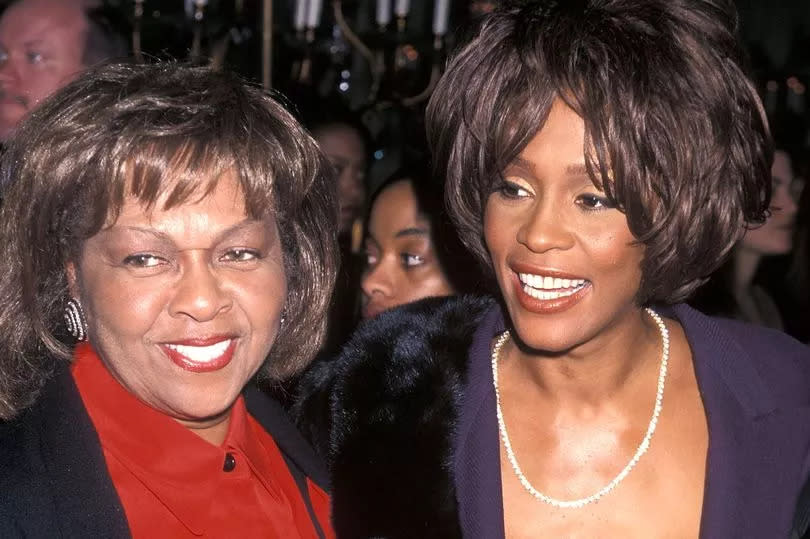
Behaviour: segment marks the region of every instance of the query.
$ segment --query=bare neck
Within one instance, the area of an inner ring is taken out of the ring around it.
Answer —
[[[643,310],[639,309],[629,313],[612,327],[606,329],[585,343],[559,354],[545,354],[527,350],[518,346],[512,338],[501,352],[501,368],[508,373],[509,380],[520,385],[523,391],[537,391],[537,395],[566,407],[584,408],[597,406],[612,401],[638,382],[641,374],[656,371],[660,365],[662,346],[659,330],[653,320]]]
[[[738,247],[733,253],[734,272],[733,273],[733,291],[736,296],[748,294],[761,258],[760,254],[744,247]]]

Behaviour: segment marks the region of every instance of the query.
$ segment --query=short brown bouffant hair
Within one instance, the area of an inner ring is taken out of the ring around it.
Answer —
[[[429,103],[426,124],[438,175],[447,177],[446,199],[464,242],[489,265],[489,259],[483,239],[483,216],[486,202],[507,165],[515,159],[543,125],[554,101],[561,98],[585,120],[584,154],[591,179],[626,216],[631,233],[645,248],[638,304],[682,302],[717,268],[748,225],[764,222],[769,202],[772,147],[768,126],[755,88],[744,72],[742,53],[736,36],[737,16],[731,0],[527,0],[509,2],[481,20],[468,43],[454,54]]]
[[[236,171],[250,218],[275,220],[280,234],[288,287],[284,305],[285,321],[260,375],[269,380],[284,379],[308,364],[324,337],[327,309],[338,263],[335,231],[337,220],[336,192],[330,167],[313,140],[276,98],[228,73],[169,63],[149,65],[111,65],[92,69],[45,101],[20,125],[1,163],[4,199],[0,215],[0,392],[0,418],[7,418],[31,404],[56,364],[55,357],[70,358],[70,348],[60,336],[65,335],[63,311],[68,295],[66,263],[77,260],[84,242],[117,217],[127,196],[136,196],[148,209],[162,200],[167,208],[196,200],[212,191],[224,171]]]

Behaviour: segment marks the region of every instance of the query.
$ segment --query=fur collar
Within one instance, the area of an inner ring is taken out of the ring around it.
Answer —
[[[484,314],[494,303],[492,299],[476,297],[429,298],[388,312],[361,325],[336,359],[315,364],[302,380],[294,412],[304,432],[327,458],[330,466],[334,526],[339,537],[436,537],[449,538],[461,536],[453,476],[453,434],[456,430],[467,372],[468,352],[475,330]]]

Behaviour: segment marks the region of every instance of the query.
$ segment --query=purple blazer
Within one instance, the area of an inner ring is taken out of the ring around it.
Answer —
[[[710,318],[685,305],[677,305],[661,312],[678,320],[684,329],[693,354],[698,383],[708,420],[709,444],[700,537],[705,539],[730,538],[785,538],[790,536],[798,495],[808,476],[810,461],[810,349],[778,332],[732,321]],[[504,536],[500,468],[499,438],[490,359],[491,338],[505,328],[500,308],[494,307],[485,315],[473,338],[453,462],[459,517],[463,536],[473,538],[496,538]]]

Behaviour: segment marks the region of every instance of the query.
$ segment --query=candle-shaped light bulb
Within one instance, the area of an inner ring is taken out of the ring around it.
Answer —
[[[448,25],[449,13],[449,6],[450,0],[435,0],[434,8],[433,27],[433,31],[434,35],[442,36],[446,34]]]
[[[310,0],[309,4],[309,8],[307,12],[307,28],[317,28],[320,23],[322,7],[322,0]]]
[[[307,11],[309,0],[296,0],[294,15],[293,26],[296,31],[301,31],[304,29],[306,21]]]
[[[376,9],[376,23],[381,27],[387,26],[391,20],[391,0],[377,0]]]
[[[402,18],[407,17],[409,10],[410,4],[410,0],[396,0],[395,9],[395,13],[397,17]]]

